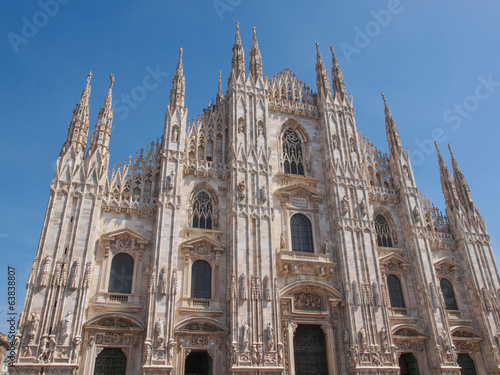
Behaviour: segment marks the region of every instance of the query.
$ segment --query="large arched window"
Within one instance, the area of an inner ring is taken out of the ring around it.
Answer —
[[[195,228],[212,229],[213,219],[213,205],[212,200],[209,194],[205,191],[201,191],[194,197],[192,217],[192,226]]]
[[[313,245],[312,228],[310,220],[305,216],[301,214],[295,214],[291,219],[291,226],[292,248],[293,251],[313,253],[314,252]]]
[[[448,279],[444,278],[443,277],[440,281],[440,285],[444,299],[446,307],[446,310],[458,310],[458,308],[454,292],[453,287],[451,283]]]
[[[394,242],[392,236],[392,232],[387,219],[381,214],[377,214],[375,218],[375,227],[377,236],[377,240],[378,246],[385,247],[393,247]]]
[[[131,294],[134,265],[133,257],[125,253],[121,253],[116,255],[115,255],[112,261],[109,281],[108,292],[113,293],[120,293]]]
[[[282,139],[282,148],[284,164],[284,172],[287,173],[299,175],[305,175],[304,170],[304,157],[302,147],[302,143],[298,135],[294,131],[290,130],[286,130],[283,134]]]
[[[192,267],[191,284],[191,297],[196,298],[211,299],[211,267],[206,261],[198,260],[193,263]]]
[[[400,281],[397,276],[390,274],[387,278],[387,283],[389,295],[390,299],[391,307],[396,308],[405,308],[405,305],[401,285]]]

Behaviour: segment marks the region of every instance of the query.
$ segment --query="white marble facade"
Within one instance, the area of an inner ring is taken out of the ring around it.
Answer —
[[[28,281],[28,291],[18,333],[16,362],[11,374],[94,374],[97,358],[112,349],[121,349],[126,374],[184,374],[191,354],[205,355],[212,374],[302,374],[294,342],[303,325],[320,327],[324,348],[324,374],[398,374],[405,357],[417,364],[420,374],[457,374],[467,358],[478,374],[500,374],[500,280],[487,231],[457,162],[453,157],[453,178],[440,155],[441,181],[447,204],[446,218],[417,189],[408,155],[404,149],[395,123],[384,97],[389,154],[382,154],[357,130],[352,103],[332,48],[332,69],[329,77],[318,47],[316,68],[317,88],[315,93],[287,69],[272,77],[263,77],[261,57],[254,31],[248,72],[238,30],[233,48],[232,69],[225,95],[220,84],[216,101],[198,117],[188,122],[181,51],[167,109],[162,140],[154,142],[123,164],[109,168],[109,140],[111,135],[113,78],[88,146],[90,73],[58,159],[37,254]],[[129,289],[113,288],[113,259],[128,259],[127,273],[120,276]],[[298,245],[297,218],[307,230],[306,250]],[[201,284],[192,281],[197,266],[210,270]]]

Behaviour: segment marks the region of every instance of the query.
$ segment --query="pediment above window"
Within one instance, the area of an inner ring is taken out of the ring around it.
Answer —
[[[125,250],[144,250],[144,247],[148,245],[150,241],[148,238],[137,232],[127,228],[124,228],[110,232],[101,235],[101,239],[105,245],[105,256],[107,256],[111,247],[118,249]]]
[[[405,258],[400,254],[396,252],[390,252],[390,253],[383,256],[379,258],[379,261],[382,267],[386,269],[388,271],[396,271],[396,269],[406,269],[410,264],[406,258]]]
[[[197,237],[185,241],[180,245],[187,252],[193,255],[210,255],[214,253],[218,254],[223,252],[225,248],[223,244],[208,236],[205,235]]]
[[[457,272],[461,269],[459,265],[451,260],[447,258],[442,258],[433,263],[438,277],[443,278],[455,278],[457,274]]]
[[[280,199],[283,204],[288,204],[295,207],[302,208],[310,208],[310,202],[317,204],[322,200],[324,196],[314,187],[304,182],[300,182],[282,187],[276,190],[275,193]]]

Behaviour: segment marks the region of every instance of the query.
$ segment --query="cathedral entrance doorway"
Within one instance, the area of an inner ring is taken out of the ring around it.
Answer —
[[[399,359],[400,375],[419,375],[418,363],[417,360],[413,354],[409,353],[402,353]]]
[[[121,348],[104,348],[99,354],[96,359],[94,371],[94,375],[126,375],[126,365],[127,359]]]
[[[193,351],[186,357],[185,364],[185,375],[212,375],[212,360],[210,356],[207,351]]]
[[[328,375],[327,353],[325,335],[323,331],[319,325],[298,325],[293,338],[294,348],[295,370],[295,375]]]
[[[477,375],[473,359],[467,354],[461,353],[458,356],[457,362],[458,364],[461,368],[461,375]]]

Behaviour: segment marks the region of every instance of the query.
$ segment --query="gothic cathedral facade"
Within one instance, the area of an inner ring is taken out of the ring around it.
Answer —
[[[410,162],[385,99],[385,123],[390,153],[382,154],[356,128],[352,96],[347,95],[343,77],[332,48],[331,81],[317,46],[315,93],[287,69],[269,78],[263,76],[262,58],[254,31],[248,71],[237,25],[227,92],[223,93],[220,78],[217,99],[195,119],[188,121],[181,49],[167,107],[162,139],[109,170],[109,143],[111,134],[113,78],[88,146],[90,78],[73,113],[66,140],[58,158],[38,249],[27,284],[27,294],[15,342],[17,355],[10,374],[82,375],[231,374],[250,375],[367,374],[500,374],[500,278],[485,223],[473,201],[466,181],[452,153],[453,178],[438,149],[441,182],[447,205],[445,216],[418,191]]]

